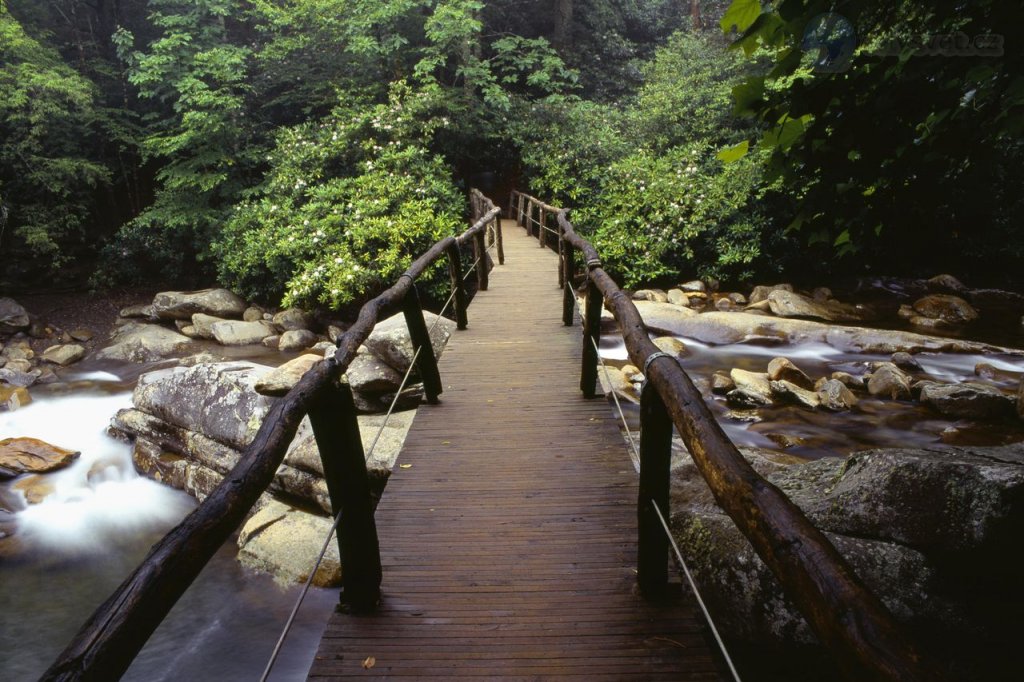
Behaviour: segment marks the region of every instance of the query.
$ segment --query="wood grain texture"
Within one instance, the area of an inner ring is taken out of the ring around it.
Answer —
[[[542,249],[511,221],[503,221],[504,245],[508,264],[491,271],[491,287],[473,300],[468,330],[454,334],[439,364],[444,390],[440,405],[421,405],[376,514],[384,576],[380,610],[370,615],[335,614],[326,628],[309,679],[458,678],[462,679],[723,680],[696,606],[678,595],[657,603],[642,599],[636,585],[636,474],[607,402],[583,399],[579,389],[581,327],[563,327],[556,254]],[[362,666],[372,656],[373,668]]]

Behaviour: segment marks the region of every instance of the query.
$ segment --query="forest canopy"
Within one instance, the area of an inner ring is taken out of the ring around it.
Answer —
[[[500,202],[514,185],[570,208],[575,224],[594,240],[615,276],[628,286],[697,277],[741,281],[785,271],[795,278],[825,271],[913,274],[970,270],[982,278],[1010,270],[1024,247],[1020,196],[1024,89],[1020,47],[999,34],[1020,13],[1008,3],[908,3],[733,0],[496,0],[4,0],[0,5],[0,281],[4,290],[55,282],[221,284],[268,303],[338,306],[360,301],[400,272],[425,245],[464,226],[467,187],[478,184]]]

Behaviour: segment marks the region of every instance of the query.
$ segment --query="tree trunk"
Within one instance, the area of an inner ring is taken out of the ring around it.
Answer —
[[[556,50],[563,52],[571,47],[573,12],[574,7],[573,0],[557,0],[554,4],[554,17],[551,41]]]
[[[690,12],[692,28],[694,32],[700,31],[704,28],[700,6],[700,0],[690,0]]]

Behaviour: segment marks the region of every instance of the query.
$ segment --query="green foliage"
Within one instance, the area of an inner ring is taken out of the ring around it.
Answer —
[[[247,118],[246,96],[250,89],[246,79],[251,50],[230,43],[225,19],[242,10],[238,0],[153,0],[151,20],[163,33],[143,51],[133,51],[134,37],[123,31],[114,38],[122,58],[130,65],[129,78],[142,98],[164,105],[148,118],[148,133],[140,143],[145,159],[161,163],[156,176],[158,186],[154,202],[122,229],[119,241],[106,252],[124,270],[132,267],[151,276],[155,268],[170,277],[181,276],[192,263],[209,261],[211,244],[247,182],[248,176],[261,151],[251,123]]]
[[[399,83],[388,103],[359,111],[340,108],[327,120],[283,130],[268,160],[272,168],[260,193],[238,206],[217,245],[221,280],[247,296],[271,300],[283,299],[286,305],[318,303],[333,306],[362,301],[395,280],[420,253],[441,237],[457,233],[462,224],[462,198],[448,178],[444,159],[430,153],[423,145],[440,121],[431,115],[436,107],[435,92],[413,92]]]
[[[761,170],[766,154],[756,152],[724,165],[718,157],[720,146],[746,139],[755,125],[734,115],[730,93],[750,66],[708,37],[682,32],[669,39],[645,70],[647,80],[633,101],[622,108],[574,99],[554,98],[534,108],[522,126],[523,160],[530,172],[532,191],[574,209],[572,216],[575,225],[592,236],[606,266],[626,287],[684,275],[742,279],[752,276],[772,227],[761,205],[764,184]]]
[[[85,247],[86,231],[93,216],[93,193],[110,181],[110,170],[97,159],[90,141],[101,132],[102,117],[97,101],[97,92],[90,82],[64,64],[58,52],[29,36],[4,5],[0,4],[0,194],[8,204],[0,206],[7,223],[0,237],[10,239],[18,259],[34,258],[43,268],[58,269],[70,258],[69,250]]]
[[[715,157],[715,149],[707,144],[696,143],[671,149],[660,155],[642,152],[628,156],[610,167],[598,201],[573,212],[574,224],[593,228],[592,237],[607,269],[628,287],[686,276],[745,279],[752,274],[751,266],[760,254],[764,221],[756,203],[761,178],[759,160],[751,156],[737,163],[722,165]]]
[[[985,0],[968,4],[946,0],[919,5],[867,2],[836,6],[814,0],[780,0],[772,3],[751,22],[735,44],[747,50],[758,48],[771,52],[775,66],[764,84],[751,81],[736,105],[766,125],[758,143],[772,152],[770,172],[781,179],[783,193],[798,204],[790,217],[807,242],[852,257],[845,263],[852,268],[864,263],[887,269],[904,270],[915,265],[908,255],[928,253],[920,262],[921,270],[976,268],[981,277],[1000,262],[1011,268],[1024,253],[1024,202],[1019,192],[1024,164],[1024,52],[1017,41],[1001,35],[1019,19],[1019,9],[1012,4]],[[750,15],[752,3],[733,2],[733,14],[742,13],[741,31]],[[842,13],[844,19],[824,23],[814,18],[829,10]],[[998,46],[1002,54],[978,54],[978,35],[982,45]],[[860,41],[853,52],[850,37]],[[757,88],[762,96],[745,96]]]

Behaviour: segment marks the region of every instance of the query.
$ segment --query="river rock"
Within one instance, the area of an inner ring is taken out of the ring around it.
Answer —
[[[152,304],[154,313],[161,319],[170,320],[181,319],[190,320],[195,313],[203,313],[222,318],[239,319],[248,307],[242,299],[226,289],[206,289],[195,291],[170,291],[157,293]]]
[[[674,287],[667,292],[667,298],[668,302],[674,305],[686,307],[690,305],[689,297],[681,290]]]
[[[26,388],[32,386],[42,374],[40,370],[36,369],[28,371],[22,371],[10,368],[12,364],[19,366],[26,361],[9,361],[6,366],[0,369],[0,386],[5,384],[9,386]]]
[[[274,350],[279,350],[280,340],[281,337],[278,335],[271,335],[261,340],[261,345],[269,349]]]
[[[969,292],[968,288],[954,276],[947,274],[940,274],[927,280],[927,284],[929,289],[945,293],[949,293],[963,296]]]
[[[738,387],[726,393],[726,400],[728,405],[739,410],[748,410],[773,405],[772,398],[768,395],[756,392],[746,387]]]
[[[29,505],[35,505],[42,502],[56,491],[56,487],[52,479],[47,476],[37,474],[33,474],[24,477],[16,481],[12,487],[20,492],[24,496],[25,502]]]
[[[30,360],[22,359],[7,359],[4,368],[5,369],[11,372],[16,372],[24,374],[32,371],[33,365]]]
[[[892,363],[901,370],[908,372],[923,372],[924,370],[918,361],[911,355],[905,352],[899,352],[892,354],[891,359]]]
[[[0,412],[7,411],[12,411],[29,404],[32,400],[27,388],[20,386],[12,386],[0,384]]]
[[[225,321],[224,318],[211,315],[204,313],[194,313],[191,318],[191,325],[194,329],[194,338],[214,339],[213,326],[214,324]]]
[[[786,291],[791,292],[794,290],[792,285],[783,283],[769,286],[759,285],[754,287],[748,300],[750,305],[757,305],[763,302],[767,302],[771,292],[776,291]]]
[[[319,355],[311,354],[303,354],[262,375],[254,384],[255,391],[265,396],[282,396],[289,392],[308,371],[322,359]]]
[[[857,306],[847,304],[843,304],[833,300],[817,301],[793,292],[782,290],[776,290],[769,293],[767,298],[771,311],[779,317],[789,317],[812,318],[835,322],[850,321],[863,321],[871,317],[868,311]]]
[[[80,453],[55,446],[34,438],[17,437],[0,440],[0,467],[19,473],[44,473],[58,470],[67,467],[78,457]]]
[[[718,371],[713,374],[711,378],[711,386],[710,386],[712,393],[719,395],[723,395],[735,389],[736,386],[731,377],[723,372]]]
[[[331,533],[332,519],[307,513],[275,500],[253,515],[243,527],[238,538],[239,558],[242,564],[259,571],[271,573],[277,582],[287,585],[304,583],[310,575],[325,538]],[[337,543],[332,541],[328,545],[328,550],[312,579],[312,584],[319,587],[333,587],[341,584],[341,567]]]
[[[1024,373],[1018,372],[996,367],[989,363],[982,362],[975,364],[974,373],[981,378],[992,381],[1002,382],[1016,386],[1024,377]]]
[[[676,357],[684,357],[690,354],[689,350],[683,341],[672,337],[667,336],[665,337],[658,337],[653,339],[653,343],[657,346],[660,351],[667,353]]]
[[[154,322],[158,320],[155,310],[151,304],[134,304],[121,309],[118,316],[125,319],[143,319],[147,321]]]
[[[311,314],[298,308],[291,308],[279,312],[273,316],[272,321],[273,325],[282,332],[312,329],[314,321]]]
[[[190,367],[178,367],[142,375],[133,394],[133,402],[136,408],[159,418],[168,423],[202,434],[219,442],[240,449],[249,444],[259,427],[271,404],[270,399],[255,392],[255,382],[270,369],[250,362],[231,362]]]
[[[659,289],[642,289],[634,292],[631,298],[635,301],[645,301],[661,303],[668,303],[669,301],[668,295],[663,291]]]
[[[767,373],[757,373],[735,368],[730,371],[730,377],[733,381],[738,389],[746,390],[763,397],[766,405],[772,403],[771,396],[770,380]]]
[[[687,292],[706,293],[708,289],[707,285],[702,281],[698,280],[694,280],[679,284],[678,289]]]
[[[598,376],[603,392],[609,396],[614,392],[620,399],[624,399],[635,404],[639,404],[639,395],[634,385],[620,369],[612,367],[602,368],[598,367]]]
[[[818,396],[814,391],[803,388],[789,381],[783,380],[774,380],[770,382],[770,388],[773,395],[778,397],[784,401],[796,404],[809,409],[816,409],[820,404],[820,400]]]
[[[381,491],[394,466],[416,414],[414,410],[394,412],[389,418],[383,414],[360,414],[357,419],[368,473],[374,490]],[[322,460],[308,420],[304,420],[285,459],[286,465],[323,477]]]
[[[0,300],[0,333],[7,334],[11,334],[28,328],[31,323],[28,312],[18,303],[13,298],[3,297]]]
[[[831,411],[844,411],[852,409],[858,403],[857,399],[850,389],[839,379],[832,378],[827,380],[818,388],[817,393],[818,399],[822,408]]]
[[[282,351],[294,351],[303,350],[313,345],[317,339],[316,335],[312,332],[306,329],[284,331],[279,338],[278,349]]]
[[[95,336],[95,332],[87,328],[80,327],[68,331],[68,334],[72,340],[85,343],[91,341]]]
[[[232,320],[225,320],[211,325],[214,338],[222,345],[229,346],[259,344],[267,337],[274,334],[274,327],[265,321],[248,322]]]
[[[62,366],[66,366],[80,360],[85,357],[87,351],[83,346],[76,344],[65,344],[59,345],[51,346],[44,351],[41,357],[45,361]]]
[[[256,306],[249,306],[243,313],[242,320],[248,322],[264,320],[264,311],[260,308]]]
[[[786,358],[782,357],[773,358],[769,363],[767,372],[770,380],[779,381],[787,381],[803,389],[810,390],[814,389],[814,383],[803,370],[799,369],[796,365]]]
[[[942,294],[934,294],[919,299],[913,305],[914,310],[924,318],[940,320],[945,323],[952,325],[959,325],[971,322],[978,319],[978,312],[966,301],[958,296]]]
[[[366,340],[365,345],[372,353],[398,371],[404,373],[410,366],[415,353],[403,315],[399,313],[377,324],[374,330]],[[454,322],[424,310],[425,322],[428,330],[434,329],[430,333],[431,343],[435,358],[439,357],[456,326]]]
[[[867,380],[867,389],[872,396],[898,400],[911,399],[910,380],[908,376],[891,363],[883,363]]]
[[[1015,398],[1005,394],[994,386],[972,382],[957,384],[939,384],[932,382],[924,382],[919,397],[921,402],[930,406],[943,415],[955,419],[995,420],[1012,416],[1015,412]]]
[[[96,355],[96,359],[116,360],[139,363],[152,362],[179,353],[186,352],[194,344],[193,340],[177,332],[157,325],[140,323],[128,323],[116,329],[111,339],[112,344],[100,350]]]

